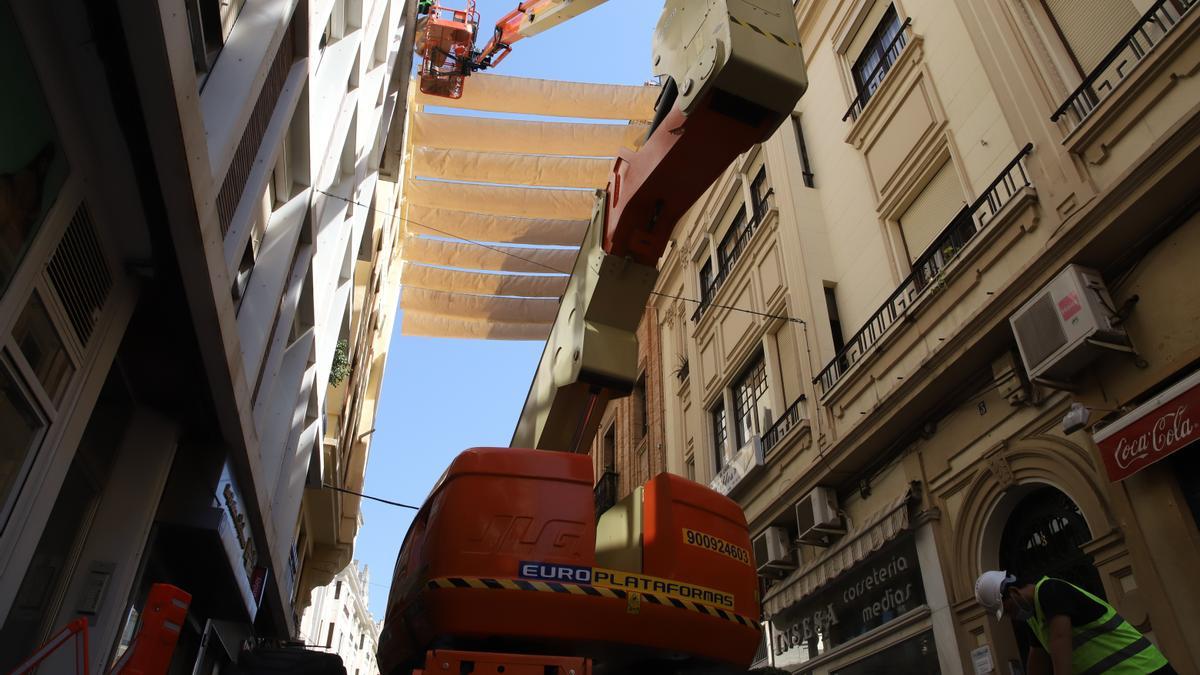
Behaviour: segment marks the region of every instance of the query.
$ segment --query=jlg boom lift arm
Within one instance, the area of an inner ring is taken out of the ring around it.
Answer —
[[[664,83],[651,133],[639,151],[620,154],[608,187],[596,208],[554,326],[525,403],[512,442],[513,446],[581,452],[589,445],[607,401],[631,392],[637,377],[636,329],[657,278],[656,264],[674,233],[676,223],[740,153],[767,139],[792,112],[807,83],[791,2],[784,0],[669,0],[656,28],[653,48],[654,72]]]
[[[393,575],[378,660],[384,675],[431,672],[710,674],[744,672],[761,642],[757,578],[745,516],[736,503],[704,486],[670,474],[656,476],[601,515],[594,512],[592,463],[585,454],[607,400],[629,393],[637,377],[636,329],[657,277],[656,266],[683,215],[739,154],[768,138],[790,114],[807,85],[792,6],[787,0],[668,0],[653,39],[655,72],[664,82],[649,135],[641,148],[618,157],[607,190],[602,191],[509,448],[479,448],[460,453],[433,488],[405,537]],[[601,4],[595,0],[546,0],[525,3],[498,24],[494,39],[481,51],[474,51],[474,3],[442,22],[436,1],[426,26],[421,77],[424,92],[458,98],[471,71],[501,61],[522,29],[558,12],[564,17]]]

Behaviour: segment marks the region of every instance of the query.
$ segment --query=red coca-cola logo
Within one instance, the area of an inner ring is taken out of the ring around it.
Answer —
[[[1179,450],[1200,438],[1200,417],[1196,417],[1196,410],[1200,409],[1200,386],[1181,393],[1098,443],[1111,480],[1121,480]]]
[[[1131,439],[1121,437],[1113,454],[1114,460],[1119,468],[1125,469],[1138,460],[1147,458],[1152,453],[1172,452],[1193,435],[1196,426],[1188,414],[1188,406],[1180,406],[1172,412],[1167,413],[1158,418],[1151,430]]]

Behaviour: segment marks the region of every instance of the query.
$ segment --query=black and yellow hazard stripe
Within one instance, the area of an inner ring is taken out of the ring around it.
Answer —
[[[430,590],[451,589],[508,590],[558,593],[626,600],[630,612],[635,614],[638,603],[642,602],[681,609],[710,616],[756,629],[760,628],[755,621],[736,613],[724,609],[685,599],[641,591],[627,591],[582,584],[516,579],[461,577],[445,577],[430,580],[427,585]]]
[[[769,37],[786,46],[791,47],[795,47],[799,44],[789,40],[772,32],[763,29],[756,25],[737,18],[736,16],[730,15],[730,20],[736,24],[754,31],[765,37]]]

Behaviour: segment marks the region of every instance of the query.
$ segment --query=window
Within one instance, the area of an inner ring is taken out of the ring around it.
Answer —
[[[793,114],[791,117],[793,128],[796,135],[799,155],[801,166],[803,182],[806,187],[811,188],[815,186],[814,176],[808,154],[800,115]]]
[[[1080,76],[1085,76],[1091,72],[1138,22],[1140,13],[1130,0],[1041,0],[1042,5],[1060,38],[1069,51]]]
[[[759,428],[759,401],[764,403],[767,390],[767,380],[764,360],[760,352],[734,384],[733,391],[737,447],[745,445]]]
[[[338,580],[335,585],[335,589],[334,598],[339,599],[341,594],[342,586],[342,581]]]
[[[723,402],[719,402],[710,412],[713,426],[714,447],[716,462],[715,466],[717,471],[721,470],[726,463],[725,448],[728,437],[726,409]]]
[[[360,633],[360,638],[359,642],[358,647],[359,650],[363,649],[364,644],[365,640],[365,633],[361,634]]]
[[[751,194],[753,205],[754,221],[760,222],[766,211],[769,206],[767,202],[770,195],[770,190],[767,180],[767,172],[764,164],[760,169],[751,183]]]
[[[844,336],[834,289],[833,287],[826,286],[824,290],[827,310],[835,353],[841,353],[845,345],[844,340]]]
[[[604,434],[602,444],[602,453],[603,471],[608,472],[615,471],[616,437],[615,424],[609,426]]]
[[[68,383],[75,370],[57,330],[52,322],[39,293],[35,290],[32,294],[13,329],[13,336],[21,352],[55,405],[59,404]]]
[[[685,475],[689,480],[696,481],[696,474],[695,459],[693,455],[689,454],[685,460]]]
[[[638,380],[635,386],[634,395],[634,403],[638,417],[635,421],[635,425],[639,430],[639,439],[646,439],[648,435],[649,411],[645,373]]]
[[[344,0],[336,0],[327,23],[320,39],[319,48],[323,49],[343,38],[348,31],[347,27],[346,12]]]
[[[23,390],[4,367],[0,364],[0,429],[4,430],[0,444],[0,506],[6,522],[10,504],[22,477],[28,468],[46,427],[45,421],[30,403]]]
[[[745,207],[743,206],[738,211],[722,239],[718,248],[718,254],[723,274],[728,272],[738,258],[749,234],[747,224]]]
[[[333,642],[333,637],[335,632],[336,624],[334,621],[329,624],[326,642],[325,646],[327,649],[332,648]]]
[[[713,268],[712,259],[708,258],[700,269],[699,276],[701,294],[702,298],[706,298],[710,296],[712,292],[713,280]]]
[[[6,120],[0,132],[0,183],[13,188],[5,191],[3,215],[0,215],[0,291],[4,290],[13,276],[64,182],[68,171],[66,159],[36,74],[25,50],[8,3],[0,3],[0,49],[3,55],[4,98],[0,98],[0,119]]]
[[[276,203],[278,193],[275,188],[275,180],[268,182],[267,188],[253,214],[254,219],[251,225],[251,233],[231,289],[231,294],[237,308],[239,310],[256,263],[261,252],[266,230]]]
[[[962,190],[951,162],[947,160],[907,209],[899,218],[901,233],[910,263],[915,262],[934,242],[951,223],[964,206],[965,202],[962,196]]]
[[[859,104],[864,105],[878,88],[903,48],[905,42],[901,37],[902,26],[894,6],[888,5],[874,29],[869,33],[862,33],[870,28],[875,11],[868,16],[859,32],[866,39],[856,38],[850,47],[849,54],[857,54],[851,70]]]
[[[210,71],[218,55],[229,36],[246,0],[185,0],[184,3],[195,69],[198,74],[205,74]]]

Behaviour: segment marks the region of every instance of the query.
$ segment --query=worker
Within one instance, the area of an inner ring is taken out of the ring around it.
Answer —
[[[1024,621],[1036,639],[1029,649],[1028,660],[1028,675],[1079,675],[1083,674],[1134,675],[1172,675],[1176,673],[1160,651],[1109,604],[1098,597],[1062,579],[1043,577],[1035,582],[1030,578],[1020,578],[1003,571],[986,571],[975,581],[976,600],[999,619],[1007,615],[1015,622]]]

